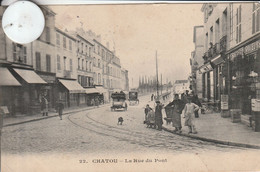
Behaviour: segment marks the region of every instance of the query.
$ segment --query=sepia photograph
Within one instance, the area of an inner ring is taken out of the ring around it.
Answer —
[[[14,1],[0,5],[0,133],[1,161],[0,172],[81,172],[85,171],[106,172],[141,172],[148,171],[183,172],[256,171],[260,171],[260,14],[260,2],[208,2],[142,3],[72,4],[42,4],[37,1],[28,1]]]

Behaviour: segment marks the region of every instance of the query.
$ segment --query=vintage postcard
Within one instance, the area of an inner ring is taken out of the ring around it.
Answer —
[[[22,10],[17,2],[8,3],[0,7],[1,24],[0,33],[0,96],[1,130],[1,172],[67,172],[74,171],[135,172],[151,171],[180,172],[193,171],[197,172],[240,171],[260,171],[260,78],[260,2],[233,2],[159,3],[57,4],[44,5],[36,1],[22,1],[21,5],[27,5],[34,10]],[[44,18],[44,25],[36,24]]]

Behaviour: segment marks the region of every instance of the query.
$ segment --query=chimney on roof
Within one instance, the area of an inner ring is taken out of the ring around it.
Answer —
[[[109,49],[109,42],[107,42],[106,45],[107,49]]]

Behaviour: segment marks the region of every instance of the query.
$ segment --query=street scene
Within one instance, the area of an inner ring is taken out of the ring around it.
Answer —
[[[1,170],[7,172],[24,170],[29,171],[110,171],[222,171],[259,170],[260,136],[260,86],[259,82],[260,42],[260,6],[257,2],[243,3],[226,3],[176,4],[94,5],[40,6],[46,20],[44,29],[40,37],[33,42],[24,44],[13,41],[2,29],[2,21],[0,32],[0,82],[1,146]],[[1,21],[9,6],[0,6]]]

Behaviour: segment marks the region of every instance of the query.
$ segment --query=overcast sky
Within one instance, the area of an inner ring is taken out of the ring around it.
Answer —
[[[193,39],[193,26],[199,25],[203,25],[203,14],[200,10],[203,4],[141,4],[137,5],[85,5],[55,6],[50,7],[57,13],[56,22],[59,26],[70,30],[76,27],[80,27],[82,22],[85,30],[90,29],[96,33],[101,35],[102,42],[105,46],[108,41],[112,51],[115,44],[116,55],[121,59],[121,65],[129,71],[129,75],[130,87],[132,87],[132,77],[134,81],[134,86],[138,85],[139,76],[145,75],[152,76],[156,75],[155,66],[155,55],[156,49],[158,54],[159,70],[159,74],[163,74],[163,81],[169,80],[183,79],[187,79],[190,72],[189,59],[194,48]]]

